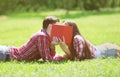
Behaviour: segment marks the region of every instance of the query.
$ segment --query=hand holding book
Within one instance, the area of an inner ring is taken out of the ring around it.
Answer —
[[[68,46],[65,42],[65,38],[63,36],[63,39],[59,39],[60,43],[59,41],[60,46],[65,53],[69,56],[70,56],[70,52]]]
[[[59,44],[63,51],[69,56],[70,56],[70,52],[68,47],[71,43],[72,41],[72,37],[73,27],[72,26],[58,25],[53,25],[51,26],[50,37],[52,42],[50,43],[53,43],[55,45]]]
[[[58,38],[54,36],[52,41],[51,44],[54,45],[58,45],[59,43],[59,38]]]

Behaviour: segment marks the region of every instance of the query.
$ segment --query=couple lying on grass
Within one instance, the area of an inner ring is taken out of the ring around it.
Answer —
[[[77,27],[76,23],[70,20],[66,20],[62,23],[67,26],[72,26],[73,28],[73,34],[72,41],[71,45],[67,45],[65,42],[64,36],[62,40],[56,37],[51,42],[50,37],[51,37],[49,33],[49,26],[53,24],[58,24],[59,20],[57,17],[53,16],[47,16],[43,21],[43,29],[42,29],[34,34],[30,39],[30,40],[20,47],[8,46],[0,46],[0,61],[10,61],[14,60],[23,61],[36,61],[40,59],[42,59],[44,61],[60,61],[66,59],[73,60],[77,59],[82,60],[87,59],[98,58],[104,56],[104,57],[115,56],[120,56],[120,47],[117,45],[109,43],[107,43],[97,46],[95,46],[88,41],[83,37],[79,31],[78,27]],[[56,55],[55,46],[57,45],[59,44],[61,48],[62,48],[65,53],[64,55]]]

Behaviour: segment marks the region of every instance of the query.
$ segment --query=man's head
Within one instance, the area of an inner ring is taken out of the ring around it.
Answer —
[[[57,17],[53,16],[47,16],[43,21],[43,27],[41,28],[46,29],[48,29],[46,28],[50,25],[48,24],[56,24],[54,23],[59,22],[59,19]]]

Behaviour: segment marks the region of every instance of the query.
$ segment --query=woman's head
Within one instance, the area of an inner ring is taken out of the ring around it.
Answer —
[[[59,22],[59,19],[57,17],[53,16],[49,16],[45,17],[45,19],[43,21],[43,27],[41,28],[46,29],[48,29],[46,28],[50,25],[48,24],[56,24],[54,23]]]
[[[81,57],[82,59],[87,58],[91,58],[92,54],[91,56],[91,51],[86,41],[79,31],[79,28],[78,28],[76,23],[74,21],[70,20],[67,20],[63,21],[63,24],[67,26],[72,26],[73,28],[73,34],[72,43],[70,47],[69,48],[71,53],[71,57],[74,59],[77,55],[76,54],[76,49],[75,51],[73,43],[74,39],[75,34],[76,35],[81,35],[79,36],[83,37],[84,41],[84,45],[83,52],[85,56],[84,58],[83,56]]]
[[[75,51],[73,43],[74,37],[74,36],[79,34],[80,35],[81,35],[78,28],[76,23],[74,21],[70,20],[65,20],[64,22],[63,20],[63,25],[68,26],[72,26],[73,28],[73,33],[72,42],[70,46],[69,47],[70,52],[71,54],[70,58],[73,59],[75,59],[76,55],[76,51]]]
[[[77,34],[81,35],[81,33],[80,33],[76,23],[74,21],[70,20],[66,20],[62,22],[64,23],[63,24],[67,26],[72,26],[73,28],[73,36],[77,35]]]

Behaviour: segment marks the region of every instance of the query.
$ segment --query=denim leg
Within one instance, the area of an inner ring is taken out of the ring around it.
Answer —
[[[117,56],[118,50],[116,49],[108,49],[104,50],[101,54],[102,56],[107,57],[117,57],[118,55]]]
[[[6,56],[4,51],[0,51],[0,61],[5,61]]]
[[[101,56],[104,57],[117,57],[118,55],[118,50],[119,52],[118,48],[120,47],[114,44],[106,43],[104,44],[103,44],[97,47],[101,53]]]
[[[6,59],[6,52],[8,52],[8,47],[4,46],[0,46],[0,61],[5,61]]]

